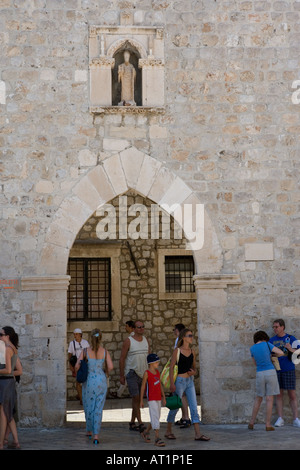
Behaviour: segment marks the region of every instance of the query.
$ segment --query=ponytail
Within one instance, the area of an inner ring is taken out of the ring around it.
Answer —
[[[102,337],[102,334],[99,329],[95,328],[97,329],[92,330],[91,335],[91,349],[96,353],[99,348]]]

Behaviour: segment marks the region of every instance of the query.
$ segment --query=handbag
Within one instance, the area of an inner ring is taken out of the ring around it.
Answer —
[[[272,351],[271,353],[270,347],[267,341],[267,345],[269,349],[271,356],[271,360],[275,369],[279,371],[280,370],[281,370],[280,364],[278,358],[279,357],[273,356],[272,355]]]
[[[75,366],[77,362],[77,356],[74,354],[70,357],[69,362],[72,367],[76,367]],[[73,341],[74,352],[76,351],[75,348],[75,341]]]
[[[86,349],[85,347],[83,354],[83,358],[80,362],[80,367],[78,371],[77,372],[76,379],[78,383],[83,383],[87,380],[88,372],[88,360],[86,354]]]
[[[171,357],[164,367],[162,372],[161,375],[161,382],[166,389],[169,389],[170,387],[170,371]],[[174,384],[178,374],[178,364],[180,352],[180,349],[178,348],[177,356],[177,360],[173,371],[173,378]]]
[[[178,409],[182,407],[182,402],[181,398],[177,395],[175,394],[171,396],[166,398],[166,407],[170,409],[171,410]]]

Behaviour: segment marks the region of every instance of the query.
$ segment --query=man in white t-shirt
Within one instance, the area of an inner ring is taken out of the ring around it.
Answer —
[[[137,430],[141,432],[146,428],[141,421],[140,402],[140,391],[144,373],[148,366],[147,361],[147,356],[150,352],[150,349],[148,341],[144,336],[144,323],[138,320],[134,323],[134,335],[127,338],[123,344],[119,363],[120,367],[120,383],[124,385],[126,381],[130,395],[132,398],[132,414],[129,426],[130,430]],[[138,426],[135,425],[135,418],[138,422]]]
[[[88,341],[82,338],[82,329],[76,328],[73,333],[74,335],[74,340],[69,343],[68,354],[70,369],[72,373],[72,376],[76,378],[75,365],[83,350],[84,349],[89,347]],[[76,388],[78,396],[77,398],[80,400],[80,404],[82,404],[82,385],[76,381]]]

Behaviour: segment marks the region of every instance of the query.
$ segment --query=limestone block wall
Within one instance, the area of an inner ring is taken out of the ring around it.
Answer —
[[[245,422],[250,414],[254,392],[254,371],[249,355],[253,332],[263,328],[270,334],[274,317],[285,317],[288,331],[299,336],[299,164],[299,104],[292,98],[299,75],[299,38],[300,4],[295,0],[275,1],[249,0],[144,0],[140,2],[132,0],[1,0],[0,4],[1,82],[0,116],[1,132],[0,187],[1,279],[16,279],[19,285],[11,290],[1,288],[0,306],[1,322],[13,325],[20,334],[20,352],[25,370],[20,389],[22,423],[62,423],[66,387],[56,387],[52,379],[65,380],[65,356],[62,367],[51,347],[56,340],[57,351],[66,351],[67,336],[66,331],[65,294],[61,296],[58,310],[41,301],[40,285],[21,281],[37,276],[64,276],[69,253],[78,232],[96,209],[95,202],[104,203],[137,184],[139,171],[147,172],[150,188],[143,172],[143,194],[159,202],[174,181],[191,193],[177,192],[184,198],[195,199],[205,204],[207,233],[210,247],[197,254],[199,261],[198,319],[202,399],[205,419],[217,422]],[[89,26],[96,21],[101,25],[160,26],[164,31],[165,107],[158,111],[93,114],[89,113]],[[141,165],[120,168],[120,153],[125,152]],[[223,278],[229,274],[239,274],[241,284],[227,284]],[[51,289],[41,289],[55,299],[57,284],[51,279]],[[268,258],[262,257],[261,245],[267,244]],[[205,278],[207,273],[216,276],[216,283]],[[138,152],[151,157],[140,160]],[[54,401],[59,404],[56,412],[51,405]],[[164,178],[157,168],[164,168]]]

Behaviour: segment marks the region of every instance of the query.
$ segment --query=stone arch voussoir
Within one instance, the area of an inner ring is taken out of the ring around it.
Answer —
[[[38,268],[38,275],[50,275],[65,274],[70,250],[80,229],[97,208],[117,196],[125,193],[129,189],[133,189],[145,197],[160,205],[165,204],[170,207],[174,204],[190,204],[194,206],[201,203],[200,199],[180,177],[166,167],[159,161],[149,155],[142,152],[134,147],[131,147],[107,158],[102,164],[95,167],[86,173],[75,185],[70,193],[60,205],[48,229]],[[220,272],[222,265],[222,251],[215,230],[208,214],[204,210],[204,243],[200,250],[194,250],[194,255],[197,273],[211,273]]]

